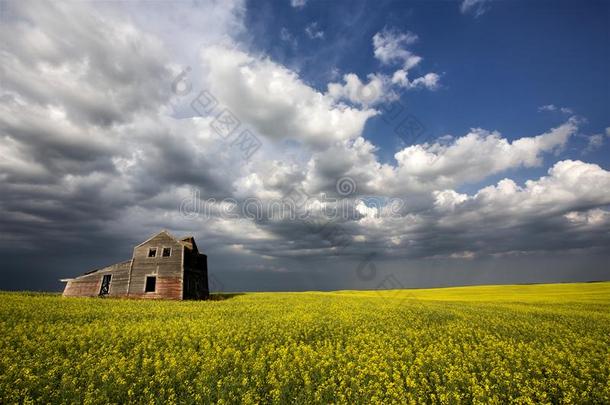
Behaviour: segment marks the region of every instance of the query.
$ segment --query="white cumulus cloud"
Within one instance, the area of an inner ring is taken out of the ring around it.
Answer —
[[[212,93],[232,110],[237,117],[255,127],[259,133],[272,139],[290,138],[307,144],[326,145],[333,142],[357,137],[361,133],[367,119],[376,114],[374,109],[360,109],[336,103],[333,98],[319,92],[302,82],[296,73],[264,57],[256,57],[238,49],[216,46],[206,49],[202,54],[202,61],[209,69],[207,82]]]

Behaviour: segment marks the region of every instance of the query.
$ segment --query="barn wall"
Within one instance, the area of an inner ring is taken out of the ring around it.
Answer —
[[[92,277],[85,280],[75,279],[67,282],[66,286],[63,293],[63,297],[93,297],[98,295],[99,293],[101,281],[98,277]]]
[[[112,266],[112,275],[109,292],[109,296],[120,297],[126,296],[128,291],[129,277],[129,272],[131,265],[131,259],[129,261]],[[100,275],[100,284],[102,278]]]
[[[98,270],[94,272],[80,276],[67,282],[63,295],[66,296],[72,296],[93,297],[99,295],[102,280],[104,275],[110,274],[112,276],[110,284],[109,296],[126,296],[129,273],[130,261],[127,261],[109,266]]]
[[[129,287],[129,297],[148,298],[182,299],[182,286],[183,282],[182,267],[182,260],[183,246],[165,233],[161,233],[150,240],[134,249],[133,265],[131,271],[131,281]],[[145,293],[145,282],[147,276],[156,276],[156,291],[153,293]],[[170,257],[161,257],[163,247],[172,247],[172,252]],[[157,248],[157,257],[153,258],[148,257],[149,247]]]

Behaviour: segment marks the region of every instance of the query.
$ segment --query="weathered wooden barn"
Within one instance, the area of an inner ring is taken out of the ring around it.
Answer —
[[[76,278],[62,279],[66,284],[63,295],[67,297],[90,297],[99,296],[162,299],[205,299],[209,296],[207,265],[207,255],[200,253],[193,237],[188,237],[177,239],[168,232],[164,230],[138,245],[134,248],[132,258],[126,261],[90,271]]]

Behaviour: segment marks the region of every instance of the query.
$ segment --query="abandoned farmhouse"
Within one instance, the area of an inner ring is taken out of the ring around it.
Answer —
[[[65,279],[60,280],[67,283],[63,293],[64,297],[89,297],[100,296],[163,299],[205,299],[209,296],[207,266],[207,255],[200,253],[193,237],[176,238],[166,231],[162,231],[134,247],[132,259],[91,271],[75,278]]]

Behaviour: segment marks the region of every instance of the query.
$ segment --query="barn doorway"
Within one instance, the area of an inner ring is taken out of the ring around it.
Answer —
[[[108,274],[103,276],[102,282],[99,294],[100,296],[104,296],[109,294],[109,290],[111,278],[111,275]]]

